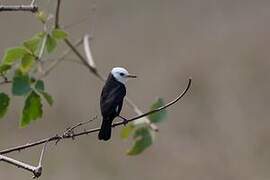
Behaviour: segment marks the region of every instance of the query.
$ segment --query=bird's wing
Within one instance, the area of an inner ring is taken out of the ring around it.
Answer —
[[[107,116],[109,115],[113,115],[117,116],[120,112],[122,108],[123,101],[124,95],[125,97],[125,92],[121,86],[119,86],[112,89],[109,91],[103,89],[101,97],[101,110],[102,114]],[[117,107],[117,112],[116,110]]]
[[[123,99],[116,108],[116,114],[119,115],[122,109],[123,101]]]

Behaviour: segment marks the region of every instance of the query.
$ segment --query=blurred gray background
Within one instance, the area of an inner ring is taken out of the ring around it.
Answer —
[[[269,59],[270,33],[270,0],[139,0],[135,1],[119,0],[101,0],[96,2],[85,0],[64,0],[62,3],[61,24],[66,25],[84,20],[82,23],[67,29],[72,40],[76,40],[86,33],[93,33],[92,49],[94,58],[100,71],[105,75],[115,66],[124,66],[131,72],[138,75],[139,79],[128,82],[128,95],[143,111],[147,111],[151,103],[160,95],[167,101],[173,99],[186,84],[189,76],[193,77],[192,89],[182,101],[169,109],[167,120],[159,125],[160,131],[153,146],[137,157],[125,156],[126,150],[131,146],[131,142],[120,140],[119,129],[114,129],[112,141],[105,143],[98,141],[95,133],[75,140],[61,142],[56,146],[50,145],[45,160],[43,176],[39,179],[72,180],[76,179],[119,180],[135,180],[140,179],[157,180],[172,179],[195,180],[268,180],[270,176],[270,130],[269,114],[270,96],[270,63]],[[52,108],[45,105],[45,114],[43,118],[26,128],[19,128],[19,120],[22,107],[22,99],[16,97],[12,99],[12,105],[6,117],[0,121],[0,148],[4,149],[9,147],[26,143],[59,133],[69,126],[99,115],[99,95],[103,85],[81,65],[63,61],[45,80],[47,89],[54,97],[55,103]],[[0,55],[2,56],[5,49],[16,45],[41,30],[42,26],[31,13],[0,13]],[[0,179],[31,179],[31,174],[1,162],[0,167]],[[38,160],[40,147],[12,154],[10,156],[35,164]],[[42,9],[54,12],[55,0],[38,2]],[[133,111],[125,105],[123,111],[123,116],[130,117],[135,115]],[[16,4],[29,1],[1,1],[5,4]],[[88,125],[89,128],[99,126],[99,120]],[[55,54],[60,54],[65,47],[64,43]],[[97,11],[93,14],[91,10],[96,3]],[[9,91],[10,86],[5,86],[4,90]]]

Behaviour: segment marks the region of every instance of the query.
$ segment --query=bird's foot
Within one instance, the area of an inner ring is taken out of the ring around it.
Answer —
[[[123,124],[125,127],[128,123],[128,120],[126,119],[123,120]]]
[[[123,121],[122,122],[125,127],[126,125],[126,123],[127,125],[129,121],[127,121],[129,120],[125,118],[119,115],[119,116]]]

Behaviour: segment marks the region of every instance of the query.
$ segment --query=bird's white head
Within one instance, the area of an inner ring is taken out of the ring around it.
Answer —
[[[129,74],[129,72],[124,68],[120,67],[116,67],[112,69],[111,73],[117,81],[121,82],[121,83],[125,84],[129,78],[136,78],[137,76]]]

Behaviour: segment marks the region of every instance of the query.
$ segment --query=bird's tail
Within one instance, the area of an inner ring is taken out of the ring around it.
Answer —
[[[99,140],[103,140],[106,141],[110,139],[111,135],[111,130],[112,120],[107,119],[103,119],[102,123],[101,128],[98,135]]]

